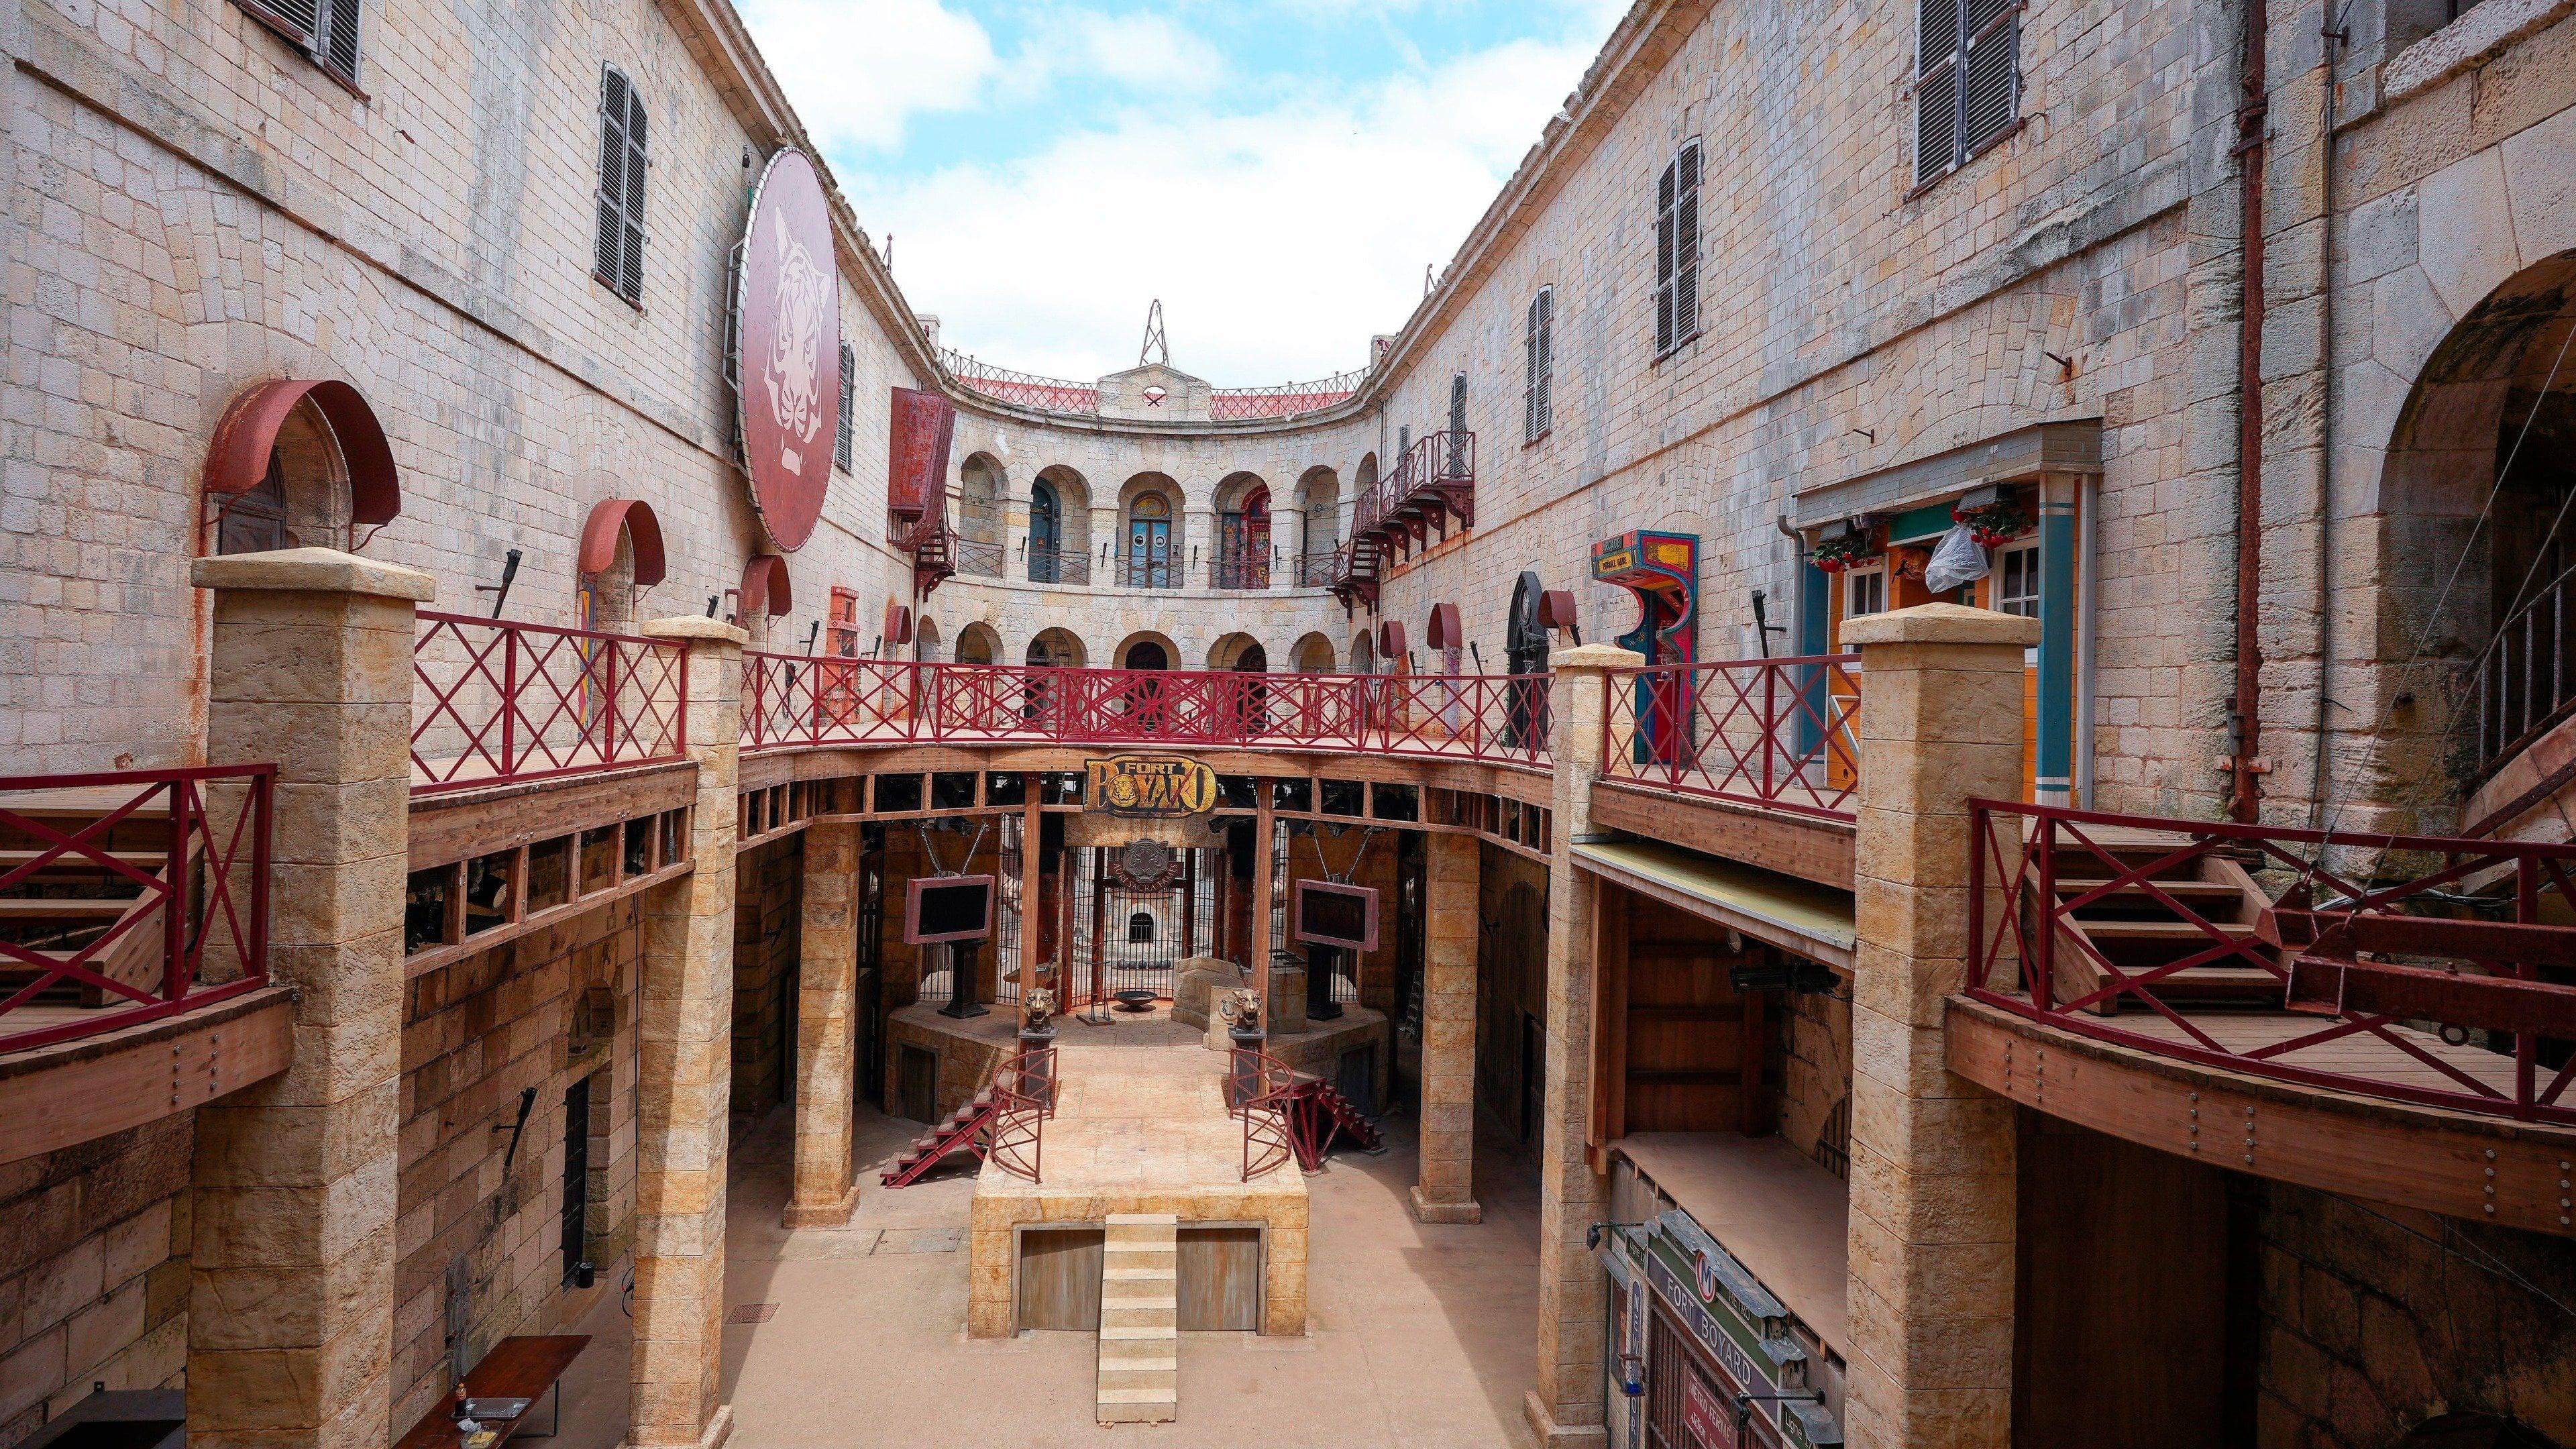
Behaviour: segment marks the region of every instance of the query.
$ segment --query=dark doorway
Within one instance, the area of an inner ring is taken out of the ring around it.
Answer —
[[[937,1057],[934,1051],[906,1044],[899,1048],[897,1093],[899,1114],[912,1120],[929,1123],[937,1119]]]
[[[1123,666],[1131,670],[1162,671],[1170,669],[1169,656],[1160,644],[1152,641],[1139,641],[1129,647]]]
[[[1543,1117],[1545,1082],[1543,1029],[1537,1017],[1524,1010],[1522,1014],[1521,1054],[1522,1086],[1517,1140],[1524,1144],[1530,1143]]]

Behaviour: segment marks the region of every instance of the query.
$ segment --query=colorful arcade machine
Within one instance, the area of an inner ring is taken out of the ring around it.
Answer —
[[[1636,627],[1618,637],[1618,643],[1643,655],[1648,666],[1696,663],[1697,560],[1698,536],[1636,529],[1592,546],[1592,579],[1628,589],[1637,599],[1641,613]],[[1637,761],[1673,762],[1684,757],[1690,748],[1689,674],[1680,672],[1642,676],[1637,683],[1635,751]]]

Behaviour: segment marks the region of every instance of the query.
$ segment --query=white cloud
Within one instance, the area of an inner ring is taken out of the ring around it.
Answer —
[[[1024,97],[1040,93],[1058,81],[1079,84],[1103,82],[1157,93],[1196,92],[1212,88],[1228,74],[1224,58],[1213,46],[1159,15],[1141,12],[1112,15],[1087,9],[1048,13],[1014,62],[1005,85]]]
[[[1252,113],[1228,115],[1196,104],[1138,109],[1003,166],[957,166],[920,179],[877,179],[858,166],[841,168],[866,226],[898,235],[897,276],[912,304],[943,317],[943,339],[999,365],[1084,379],[1130,364],[1149,299],[1164,299],[1175,365],[1230,386],[1323,375],[1363,362],[1370,333],[1396,329],[1420,299],[1425,263],[1445,264],[1592,57],[1593,39],[1578,43],[1512,42],[1433,70],[1350,90],[1298,95]]]
[[[748,0],[741,9],[766,58],[810,132],[828,149],[892,147],[902,139],[906,123],[915,114],[963,109],[976,104],[985,84],[999,69],[988,34],[973,18],[952,12],[937,0]]]

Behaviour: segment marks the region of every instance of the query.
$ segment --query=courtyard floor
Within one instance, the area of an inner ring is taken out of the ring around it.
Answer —
[[[778,1225],[788,1191],[791,1113],[773,1109],[736,1141],[729,1208],[728,1319],[725,1337],[725,1396],[734,1407],[734,1443],[765,1449],[924,1445],[1011,1449],[1137,1445],[1189,1449],[1524,1448],[1531,1443],[1520,1405],[1535,1376],[1538,1208],[1530,1164],[1480,1144],[1476,1190],[1486,1221],[1466,1226],[1417,1224],[1405,1204],[1415,1173],[1411,1116],[1388,1118],[1389,1149],[1379,1157],[1342,1151],[1310,1179],[1310,1333],[1296,1340],[1217,1332],[1181,1336],[1177,1424],[1100,1427],[1092,1418],[1096,1340],[1090,1333],[1035,1333],[1000,1342],[965,1337],[971,1158],[903,1190],[880,1189],[876,1168],[921,1128],[861,1107],[861,1207],[847,1229],[787,1231]],[[615,1449],[626,1426],[628,1324],[613,1294],[579,1328],[596,1339],[566,1381],[561,1449]]]

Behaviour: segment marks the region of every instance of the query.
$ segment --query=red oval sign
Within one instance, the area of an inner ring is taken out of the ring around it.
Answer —
[[[772,156],[755,191],[742,256],[737,312],[739,420],[752,501],[765,529],[780,550],[793,552],[809,539],[821,514],[834,464],[841,399],[838,277],[827,202],[812,161],[791,147]]]

